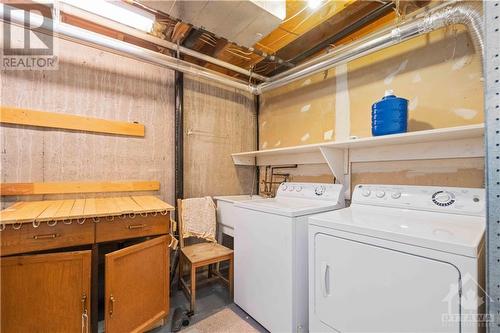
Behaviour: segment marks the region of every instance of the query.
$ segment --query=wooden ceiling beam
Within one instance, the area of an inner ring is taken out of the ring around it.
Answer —
[[[276,55],[280,58],[291,62],[295,64],[300,63],[318,52],[328,47],[329,42],[334,42],[357,30],[379,18],[384,16],[391,12],[389,5],[385,5],[381,2],[369,1],[356,1],[337,14],[328,19],[302,35],[281,49],[277,51]],[[267,71],[265,75],[273,75],[288,69],[283,66],[275,66],[275,68]],[[371,15],[373,15],[367,21],[363,20]]]
[[[193,27],[189,24],[182,22],[179,21],[175,26],[174,30],[171,37],[171,42],[176,43],[183,44],[184,41],[188,36]]]

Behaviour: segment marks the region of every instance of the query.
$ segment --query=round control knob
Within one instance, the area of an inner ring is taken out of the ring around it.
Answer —
[[[391,194],[391,197],[394,199],[399,199],[401,196],[401,192],[395,192]]]
[[[295,188],[296,192],[300,192],[302,190],[302,186],[298,186]]]
[[[294,190],[294,186],[290,186],[288,189],[289,192],[293,192]]]
[[[385,195],[385,191],[381,190],[382,191],[377,191],[376,195],[377,197],[378,198],[383,198]]]
[[[319,196],[323,194],[325,191],[325,187],[323,186],[319,186],[315,188],[315,194]]]
[[[365,189],[362,191],[362,195],[365,197],[366,197],[370,196],[371,192],[369,189]]]
[[[432,200],[436,205],[441,206],[447,206],[452,205],[455,201],[455,196],[453,193],[446,191],[437,191],[439,192],[435,192],[432,196]]]
[[[287,187],[287,185],[282,185],[281,187],[282,191],[286,191]]]
[[[434,200],[440,203],[444,203],[448,202],[451,198],[449,194],[445,192],[438,194],[434,197]]]

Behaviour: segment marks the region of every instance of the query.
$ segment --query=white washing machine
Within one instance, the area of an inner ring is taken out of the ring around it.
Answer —
[[[416,186],[358,185],[353,192],[352,204],[349,208],[312,216],[309,220],[309,267],[310,285],[309,300],[310,332],[477,332],[482,330],[477,323],[484,300],[484,285],[483,240],[485,229],[485,202],[484,189],[450,188]]]
[[[308,294],[307,217],[313,214],[338,209],[345,206],[342,186],[333,184],[291,183],[282,183],[279,187],[275,198],[255,200],[235,203],[236,216],[234,231],[234,254],[235,258],[234,285],[234,302],[271,332],[306,332],[308,327]]]

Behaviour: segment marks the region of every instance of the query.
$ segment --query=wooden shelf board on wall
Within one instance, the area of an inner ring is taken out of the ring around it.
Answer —
[[[24,125],[40,127],[53,128],[92,132],[132,136],[144,137],[145,130],[142,124],[119,121],[102,119],[68,114],[40,111],[2,106],[0,109],[0,122],[9,124]]]
[[[135,181],[109,182],[103,181],[105,182],[54,182],[32,183],[0,183],[0,195],[5,196],[30,195],[57,194],[82,193],[116,192],[149,191],[156,191],[160,189],[160,183],[157,181]]]

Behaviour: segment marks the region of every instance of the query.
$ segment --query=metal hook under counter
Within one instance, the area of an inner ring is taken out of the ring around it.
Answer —
[[[53,227],[57,225],[58,221],[56,220],[51,220],[53,221],[48,221],[46,222],[48,226]]]

